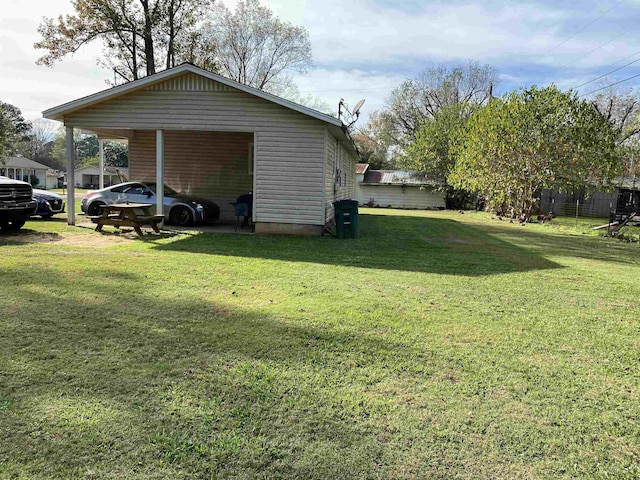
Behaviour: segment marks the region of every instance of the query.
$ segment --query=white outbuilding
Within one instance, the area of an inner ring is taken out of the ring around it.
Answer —
[[[291,233],[320,234],[333,218],[333,201],[355,197],[355,166],[358,156],[357,150],[343,123],[334,117],[239,83],[189,64],[183,65],[43,111],[44,118],[63,122],[67,130],[67,172],[73,172],[73,133],[77,129],[96,133],[100,139],[127,140],[129,147],[129,177],[136,181],[152,181],[160,185],[168,185],[177,191],[205,197],[219,204],[223,212],[242,194],[253,192],[253,218],[256,233]],[[68,177],[69,223],[74,223],[73,193],[76,180]],[[157,210],[162,213],[163,190],[159,187]]]

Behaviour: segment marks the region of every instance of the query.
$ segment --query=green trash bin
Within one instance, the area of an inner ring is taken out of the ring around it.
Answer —
[[[341,239],[348,238],[359,238],[358,203],[356,200],[340,200],[333,203],[335,214],[337,238]]]

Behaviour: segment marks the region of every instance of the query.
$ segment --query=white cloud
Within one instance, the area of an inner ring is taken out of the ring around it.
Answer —
[[[385,98],[401,81],[434,63],[465,61],[471,59],[492,64],[502,73],[507,88],[555,80],[558,85],[566,85],[574,78],[576,83],[593,77],[593,71],[601,70],[634,52],[639,41],[634,25],[630,23],[635,6],[626,2],[579,34],[574,34],[611,7],[592,0],[577,4],[536,0],[515,3],[484,1],[462,3],[437,1],[408,3],[389,0],[386,7],[377,0],[262,0],[278,17],[309,29],[317,68],[296,80],[302,94],[312,93],[334,107],[341,96],[350,104],[363,97],[367,99],[363,112],[364,116],[381,107]],[[27,118],[39,118],[43,110],[70,100],[105,89],[109,73],[97,67],[96,62],[101,53],[98,44],[86,48],[56,64],[53,69],[34,65],[40,54],[32,45],[40,38],[36,30],[43,16],[51,17],[72,12],[71,0],[4,0],[0,18],[0,99],[20,107]],[[221,0],[232,9],[238,0]]]
[[[0,85],[1,99],[20,108],[25,118],[32,120],[41,117],[42,110],[106,88],[105,80],[105,72],[96,66],[96,60],[100,54],[100,49],[97,45],[85,48],[51,68],[36,65],[36,61],[42,53],[33,48],[33,44],[40,39],[37,28],[43,16],[55,16],[61,13],[69,13],[71,9],[68,1],[54,0],[39,3],[33,8],[26,9],[23,1],[9,0],[7,5],[3,5],[3,15],[0,21]]]
[[[338,102],[342,97],[347,104],[353,107],[359,99],[365,98],[366,102],[361,111],[361,118],[366,120],[371,113],[382,108],[385,99],[391,91],[401,83],[405,78],[391,73],[373,73],[356,70],[339,70],[315,69],[304,76],[295,78],[301,92],[311,94],[321,99],[337,111]]]
[[[514,49],[526,54],[539,54],[545,47],[549,48],[554,43],[553,32],[543,28],[541,35],[531,36],[526,33],[543,24],[555,25],[566,17],[568,13],[552,9],[544,10],[532,5],[503,6],[499,8],[484,7],[480,3],[454,4],[431,3],[418,14],[396,10],[372,8],[371,3],[364,0],[354,0],[346,4],[340,0],[328,0],[321,2],[306,2],[306,9],[302,12],[299,6],[293,10],[289,10],[290,0],[271,0],[268,6],[292,21],[297,18],[309,30],[312,40],[315,58],[322,64],[336,60],[361,62],[369,60],[377,62],[394,59],[399,55],[406,57],[434,57],[444,60],[464,58],[488,60],[512,53]]]

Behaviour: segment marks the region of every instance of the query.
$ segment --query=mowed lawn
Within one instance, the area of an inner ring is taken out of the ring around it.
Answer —
[[[67,227],[63,221],[29,222],[21,234],[0,236],[0,479],[86,478],[115,479],[305,478],[316,479],[640,478],[640,247],[596,236],[567,224],[517,226],[476,213],[365,210],[361,212],[362,238],[357,240],[195,233],[141,238]]]

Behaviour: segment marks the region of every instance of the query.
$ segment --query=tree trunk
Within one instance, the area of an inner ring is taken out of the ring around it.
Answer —
[[[174,23],[174,4],[172,0],[170,8],[171,8],[169,15],[169,38],[167,52],[167,61],[166,68],[168,69],[173,67],[174,49],[175,30]]]
[[[152,13],[149,8],[149,0],[140,0],[144,13],[144,26],[143,35],[147,76],[148,75],[152,75],[156,73],[155,67],[154,48],[152,33],[153,20]]]
[[[138,78],[138,74],[137,51],[137,34],[134,30],[132,33],[132,70],[133,80],[137,80]]]

